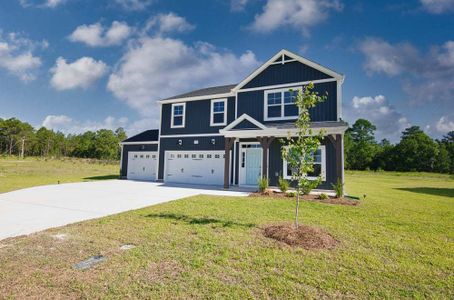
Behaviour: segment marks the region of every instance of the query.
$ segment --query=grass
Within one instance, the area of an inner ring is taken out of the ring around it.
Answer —
[[[108,163],[92,160],[87,160],[71,158],[54,159],[32,158],[20,159],[16,157],[0,157],[0,193],[6,192],[29,187],[41,185],[73,182],[98,180],[118,178],[119,163]]]
[[[286,299],[305,298],[431,298],[454,299],[454,180],[448,176],[433,174],[414,174],[355,172],[347,172],[347,191],[355,195],[367,195],[360,206],[331,205],[314,202],[303,202],[301,206],[301,223],[323,228],[341,242],[335,250],[311,251],[289,247],[262,236],[260,228],[266,224],[290,221],[293,217],[294,202],[286,199],[246,198],[199,196],[46,231],[28,236],[0,241],[0,297],[13,298],[41,297],[46,298],[226,298],[237,299],[260,298]],[[97,254],[107,255],[107,260],[92,269],[78,272],[72,268],[75,263]],[[136,248],[126,251],[118,249],[123,244],[135,244]]]

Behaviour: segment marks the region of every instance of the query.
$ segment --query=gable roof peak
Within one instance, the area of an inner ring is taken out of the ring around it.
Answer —
[[[302,56],[290,51],[286,49],[282,49],[278,52],[247,77],[234,87],[231,91],[236,91],[240,89],[257,76],[269,66],[276,63],[275,61],[280,57],[284,57],[284,55],[289,57],[299,62],[315,69],[343,82],[344,77],[345,76],[332,70],[317,63],[305,58]]]

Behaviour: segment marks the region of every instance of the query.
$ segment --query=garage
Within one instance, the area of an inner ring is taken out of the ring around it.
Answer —
[[[165,182],[170,183],[204,184],[209,185],[222,185],[224,180],[224,151],[165,151]]]
[[[140,180],[155,181],[157,177],[157,172],[158,156],[157,152],[147,151],[129,151],[128,154],[127,179]]]

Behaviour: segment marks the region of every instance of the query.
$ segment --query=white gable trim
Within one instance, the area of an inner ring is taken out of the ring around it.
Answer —
[[[344,76],[327,68],[320,65],[305,58],[295,54],[287,50],[284,49],[280,51],[265,63],[237,85],[237,86],[232,89],[233,92],[239,90],[254,78],[257,76],[269,66],[273,64],[276,64],[276,60],[282,56],[282,63],[289,62],[289,60],[285,61],[283,59],[284,55],[285,55],[293,59],[311,67],[322,72],[339,80],[343,80]],[[277,63],[281,63],[281,62],[277,62]]]
[[[219,131],[222,132],[228,131],[232,129],[243,121],[246,120],[250,122],[259,128],[263,130],[268,128],[263,124],[256,120],[250,116],[246,114],[242,114],[242,115],[227,126]]]

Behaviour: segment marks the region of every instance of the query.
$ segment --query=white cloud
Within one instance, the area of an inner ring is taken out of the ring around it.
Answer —
[[[34,0],[19,0],[20,5],[25,8],[30,7],[52,8],[55,8],[68,1],[66,0],[44,0],[40,1]]]
[[[146,9],[153,1],[154,0],[115,0],[115,3],[121,7],[126,10],[133,11],[138,11]]]
[[[108,88],[116,96],[143,115],[156,118],[158,107],[154,101],[171,96],[197,88],[201,88],[213,85],[235,83],[239,81],[259,65],[253,52],[248,51],[239,56],[227,51],[221,51],[206,43],[198,43],[193,46],[188,45],[177,39],[157,37],[143,37],[130,45],[128,50],[122,58],[117,68],[109,77]]]
[[[235,12],[239,11],[243,11],[250,0],[231,0],[230,3],[230,5],[231,11],[235,11]]]
[[[120,127],[126,127],[128,123],[128,119],[125,117],[117,118],[109,116],[102,121],[78,121],[68,116],[64,115],[49,115],[45,117],[42,123],[42,126],[56,131],[60,131],[66,134],[76,134],[83,133],[87,131],[95,131],[101,129],[109,129],[114,130]]]
[[[171,12],[167,14],[159,14],[155,16],[148,21],[146,26],[146,30],[149,30],[155,28],[159,34],[175,32],[183,32],[192,30],[196,27],[189,23],[186,19]]]
[[[438,14],[454,11],[454,0],[420,0],[422,6],[424,10],[428,11],[429,13]]]
[[[443,116],[437,121],[436,126],[437,131],[444,134],[454,130],[454,113],[453,115],[445,116]]]
[[[9,33],[4,38],[0,30],[0,69],[6,69],[9,73],[18,77],[23,81],[30,81],[36,79],[36,70],[42,65],[41,59],[33,54],[33,51],[38,47],[46,48],[47,42],[44,41],[40,43],[27,39],[16,33]]]
[[[47,0],[45,3],[45,5],[51,8],[54,8],[66,2],[66,0]]]
[[[378,139],[386,137],[397,141],[402,130],[410,126],[408,119],[401,113],[396,110],[387,100],[382,94],[374,97],[369,96],[361,97],[356,96],[352,98],[351,106],[346,109],[345,111],[347,119],[352,123],[359,118],[363,118],[372,122],[377,128],[377,132],[376,132]]]
[[[417,103],[426,103],[429,101],[443,101],[453,107],[452,95],[454,94],[454,58],[454,41],[448,41],[444,44],[440,46],[433,46],[429,52],[423,55],[412,45],[408,43],[404,43],[392,44],[381,39],[373,38],[367,38],[359,44],[359,49],[365,57],[364,69],[371,75],[377,73],[381,73],[390,76],[400,76],[403,88],[409,96],[410,101]]]
[[[97,61],[90,57],[83,57],[71,63],[67,63],[65,59],[61,57],[59,57],[56,62],[55,66],[51,70],[52,75],[51,84],[56,90],[67,90],[77,88],[81,88],[86,89],[105,74],[108,69],[107,65],[101,61]]]
[[[129,37],[133,30],[133,29],[123,22],[113,21],[110,28],[105,28],[99,23],[88,25],[84,25],[78,26],[75,30],[69,37],[70,40],[74,42],[81,42],[86,44],[92,47],[105,47],[109,46],[118,45],[122,43],[125,39]]]
[[[267,0],[267,2],[263,9],[263,12],[255,16],[255,20],[251,26],[251,29],[257,32],[270,32],[280,27],[287,26],[300,30],[306,35],[309,34],[309,28],[322,22],[327,19],[331,11],[341,11],[343,7],[342,3],[338,0]]]

